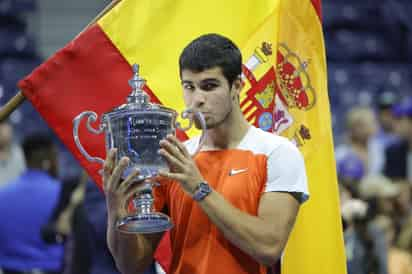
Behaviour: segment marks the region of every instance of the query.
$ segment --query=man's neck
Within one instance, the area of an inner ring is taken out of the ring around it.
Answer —
[[[240,143],[250,127],[250,124],[246,120],[241,112],[239,108],[235,108],[227,119],[223,123],[216,127],[212,129],[207,130],[207,135],[204,147],[204,150],[215,150],[235,148]]]

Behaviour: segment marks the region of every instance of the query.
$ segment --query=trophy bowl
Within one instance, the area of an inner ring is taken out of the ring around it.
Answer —
[[[196,154],[204,142],[206,131],[206,125],[203,115],[199,112],[188,109],[181,113],[181,118],[190,120],[188,126],[183,128],[176,122],[178,113],[173,109],[149,102],[149,96],[144,92],[143,87],[146,81],[139,76],[139,65],[133,64],[133,78],[129,80],[129,84],[132,88],[132,92],[127,98],[127,103],[119,106],[110,111],[103,114],[98,129],[92,128],[91,123],[97,121],[97,114],[92,111],[85,111],[79,114],[73,121],[73,134],[76,145],[81,153],[88,161],[103,164],[104,160],[100,158],[90,156],[81,144],[79,136],[79,127],[82,120],[87,117],[87,129],[94,134],[105,134],[106,153],[112,148],[117,148],[117,160],[127,156],[130,160],[128,166],[122,175],[123,180],[137,168],[140,172],[135,180],[136,184],[144,182],[143,186],[133,199],[133,204],[135,208],[135,212],[118,221],[117,228],[121,231],[127,233],[154,233],[168,230],[173,227],[170,217],[163,213],[154,211],[152,189],[156,183],[150,183],[147,179],[156,177],[159,170],[168,170],[167,162],[158,152],[160,148],[159,142],[170,134],[175,134],[177,129],[185,131],[191,128],[194,122],[202,128],[202,134]]]

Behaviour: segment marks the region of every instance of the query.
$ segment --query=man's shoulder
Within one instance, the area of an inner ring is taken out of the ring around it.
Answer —
[[[236,149],[249,151],[255,154],[262,154],[267,155],[271,154],[276,151],[288,151],[297,152],[299,151],[295,145],[288,139],[282,136],[277,135],[274,133],[268,132],[256,127],[252,126],[251,127]],[[183,142],[189,153],[193,154],[197,149],[199,145],[200,140],[200,136],[195,136]]]
[[[256,154],[263,154],[268,155],[273,153],[277,151],[298,151],[295,145],[288,139],[282,136],[277,135],[252,126],[246,137],[244,139],[239,145],[239,149],[249,150]]]

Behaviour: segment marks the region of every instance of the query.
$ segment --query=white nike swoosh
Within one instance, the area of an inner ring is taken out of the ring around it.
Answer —
[[[229,176],[233,176],[238,174],[241,173],[245,172],[249,169],[246,168],[244,169],[231,169],[229,172]]]

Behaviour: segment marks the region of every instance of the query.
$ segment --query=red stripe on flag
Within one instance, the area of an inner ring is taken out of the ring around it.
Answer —
[[[19,87],[41,115],[97,183],[101,186],[101,179],[97,172],[101,168],[100,164],[88,162],[80,153],[75,144],[72,133],[73,127],[72,121],[80,113],[87,110],[97,112],[99,119],[102,114],[126,102],[126,98],[132,89],[128,86],[128,81],[132,76],[132,70],[128,63],[98,25],[94,25],[67,45],[39,67],[30,75],[19,83]],[[105,157],[104,134],[96,135],[88,132],[83,122],[80,126],[80,140],[87,151],[94,156]],[[148,89],[146,89],[151,97],[152,101],[159,102],[155,95]],[[97,121],[93,127],[98,128]]]
[[[314,7],[320,19],[321,21],[322,19],[322,15],[321,4],[321,0],[311,0]]]

